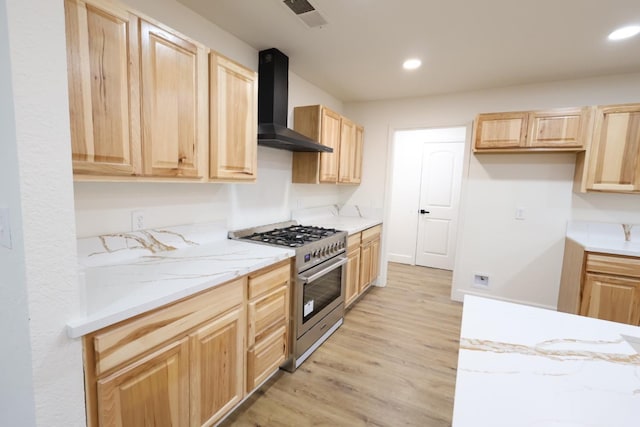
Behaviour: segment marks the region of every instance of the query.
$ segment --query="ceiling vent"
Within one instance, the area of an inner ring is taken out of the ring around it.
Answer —
[[[283,3],[300,18],[305,25],[310,28],[315,28],[324,26],[328,23],[314,6],[306,0],[283,0]]]

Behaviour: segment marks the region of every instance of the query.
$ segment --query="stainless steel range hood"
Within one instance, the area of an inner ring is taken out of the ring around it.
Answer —
[[[332,148],[323,145],[314,140],[287,128],[288,102],[288,57],[277,49],[273,48],[259,52],[258,89],[258,144],[264,146],[292,151],[315,152],[333,152]]]

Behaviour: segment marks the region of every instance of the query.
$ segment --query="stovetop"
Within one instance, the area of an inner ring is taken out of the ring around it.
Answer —
[[[339,232],[335,229],[312,226],[292,225],[287,227],[261,232],[256,232],[247,236],[242,237],[242,239],[294,248],[295,247],[300,247],[308,243],[315,242],[324,238],[329,237]]]
[[[327,260],[342,254],[346,251],[347,232],[329,228],[300,225],[294,221],[288,221],[282,223],[272,224],[241,230],[229,232],[228,238],[262,244],[279,246],[294,249],[296,253],[296,266],[298,272],[311,268]]]

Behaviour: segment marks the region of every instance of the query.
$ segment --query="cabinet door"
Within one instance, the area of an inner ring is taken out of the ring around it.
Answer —
[[[190,385],[191,393],[190,399],[191,407],[191,427],[212,425],[244,397],[243,380],[244,354],[244,310],[240,307],[224,315],[211,321],[204,325],[190,336],[191,346],[191,381]]]
[[[620,192],[640,192],[640,103],[631,105],[626,105],[599,107],[596,112],[594,137],[590,152],[590,158],[587,173],[587,190],[594,190]]]
[[[247,390],[252,390],[258,386],[270,376],[285,360],[288,354],[287,345],[287,330],[284,325],[260,341],[251,349],[247,353]]]
[[[380,250],[380,240],[379,238],[371,242],[371,282],[375,281],[378,278],[379,274]]]
[[[339,162],[339,171],[338,182],[343,183],[352,183],[354,178],[355,170],[356,144],[356,125],[351,121],[343,117],[341,119],[340,141]]]
[[[208,126],[207,107],[207,57],[205,48],[141,19],[141,33],[142,123],[143,134],[144,171],[147,176],[181,177],[198,177],[202,174],[203,148],[206,147]]]
[[[65,0],[65,9],[69,99],[73,169],[75,174],[114,175],[136,175],[141,173],[141,159],[138,92],[139,82],[138,41],[138,18],[114,6],[103,5],[99,7],[77,0]]]
[[[349,251],[348,256],[347,254],[348,260],[346,266],[345,303],[347,307],[355,300],[359,293],[360,269],[360,248],[357,247],[353,250]]]
[[[534,112],[529,115],[529,129],[527,139],[527,147],[535,148],[582,149],[589,130],[588,124],[590,116],[588,108],[576,109],[560,110],[545,112]]]
[[[371,242],[362,245],[361,249],[360,278],[359,293],[362,293],[370,285],[371,281],[371,267],[372,261]]]
[[[188,339],[185,337],[124,368],[97,382],[97,390],[99,421],[100,426],[136,427],[185,426],[189,424],[189,382]]]
[[[363,155],[364,135],[364,128],[361,126],[356,126],[355,143],[355,155],[353,171],[352,183],[360,184],[362,175],[362,159]]]
[[[528,112],[516,112],[514,113],[502,113],[480,114],[476,120],[474,150],[509,149],[518,148],[524,145],[526,139]]]
[[[321,138],[320,142],[324,145],[331,147],[334,151],[331,153],[320,153],[320,163],[319,182],[336,183],[338,179],[338,175],[340,148],[340,141],[341,119],[340,115],[323,107],[321,117]]]
[[[283,325],[287,325],[288,320],[289,306],[288,287],[284,286],[275,290],[264,296],[248,303],[247,344],[249,348],[272,332],[276,328]]]
[[[257,158],[257,73],[213,52],[210,55],[210,178],[223,180],[246,181],[256,180]]]
[[[636,279],[587,273],[585,276],[585,282],[580,314],[591,317],[636,325],[640,324],[640,279]]]

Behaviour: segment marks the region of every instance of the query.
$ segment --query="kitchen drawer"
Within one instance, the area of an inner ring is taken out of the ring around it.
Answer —
[[[248,298],[252,299],[273,289],[289,283],[291,271],[290,268],[290,260],[286,260],[267,270],[262,270],[256,273],[249,275],[248,290]]]
[[[283,286],[260,298],[253,300],[248,303],[248,322],[247,345],[250,347],[262,339],[279,326],[287,324],[289,307],[288,300],[288,286]]]
[[[217,316],[243,303],[243,289],[245,285],[245,277],[221,285],[171,305],[123,322],[98,333],[93,336],[93,344],[95,353],[96,375],[98,376],[138,357],[188,331],[208,320]]]
[[[640,258],[600,254],[588,253],[586,263],[586,271],[608,274],[640,278]]]
[[[361,233],[360,232],[355,234],[348,236],[347,243],[347,252],[349,252],[355,249],[359,248],[361,241]]]
[[[247,390],[252,390],[259,385],[265,380],[285,361],[287,353],[287,334],[286,327],[282,326],[264,339],[256,343],[255,347],[247,352]]]
[[[382,227],[382,225],[378,225],[373,227],[372,227],[362,231],[362,243],[365,243],[374,239],[380,236]]]

